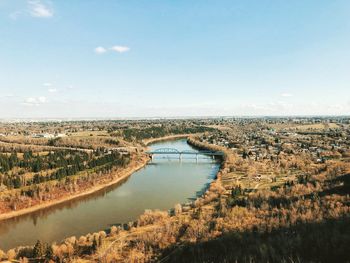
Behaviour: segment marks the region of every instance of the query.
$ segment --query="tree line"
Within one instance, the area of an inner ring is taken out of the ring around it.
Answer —
[[[19,188],[23,186],[29,186],[52,180],[61,180],[66,177],[74,175],[85,170],[92,169],[96,172],[107,170],[109,170],[114,167],[122,166],[127,164],[129,159],[128,156],[122,155],[116,151],[105,154],[105,149],[99,149],[90,154],[81,151],[65,150],[59,150],[54,152],[50,152],[46,155],[33,154],[33,151],[27,151],[23,153],[23,158],[19,158],[15,152],[8,155],[4,154],[0,154],[0,185],[5,185],[8,189]],[[29,172],[35,173],[32,177],[26,177],[25,174]]]
[[[163,137],[168,135],[200,133],[206,132],[209,131],[214,131],[215,129],[210,127],[202,126],[189,126],[185,125],[173,126],[160,125],[162,126],[157,126],[142,128],[144,129],[132,128],[128,128],[123,130],[123,135],[124,139],[129,141],[136,140],[141,140],[146,139]]]

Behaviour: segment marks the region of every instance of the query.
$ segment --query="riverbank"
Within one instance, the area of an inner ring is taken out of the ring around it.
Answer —
[[[171,135],[163,137],[157,138],[155,138],[147,139],[143,141],[146,146],[157,142],[168,141],[180,139],[189,138],[189,137],[195,135],[199,135],[197,134],[181,134],[177,135]]]
[[[94,186],[76,194],[70,195],[59,199],[53,200],[45,201],[39,204],[30,207],[15,211],[0,214],[0,221],[16,217],[34,212],[43,209],[56,205],[81,197],[86,196],[118,183],[132,175],[135,172],[142,168],[148,163],[149,159],[146,155],[138,155],[133,158],[130,163],[127,167],[115,172],[119,175],[113,180],[106,183],[101,184]]]
[[[67,196],[62,197],[62,198],[44,201],[39,204],[34,205],[29,207],[18,210],[7,212],[0,214],[0,221],[16,217],[34,212],[43,209],[63,203],[71,200],[89,195],[108,187],[116,184],[122,181],[130,176],[134,173],[142,168],[147,164],[149,160],[148,156],[144,155],[140,155],[142,159],[138,160],[137,158],[132,160],[130,164],[125,168],[120,171],[117,171],[118,177],[111,181],[91,187],[78,193]],[[178,135],[172,135],[158,138],[154,138],[143,141],[145,145],[149,145],[153,143],[172,140],[175,140],[183,138],[189,138],[190,134],[182,134]]]
[[[212,160],[208,158],[208,164],[202,161],[200,166],[193,162],[177,167],[172,163],[164,162],[160,165],[153,164],[148,166],[140,171],[135,173],[132,178],[126,179],[112,187],[103,189],[97,193],[81,199],[77,198],[80,207],[77,206],[75,202],[68,202],[49,208],[7,221],[3,222],[3,226],[0,230],[4,230],[4,234],[0,235],[0,242],[4,241],[2,248],[8,249],[16,247],[16,251],[23,245],[32,245],[38,240],[49,243],[62,240],[65,238],[73,236],[79,237],[85,234],[87,239],[91,241],[91,237],[87,233],[103,229],[108,230],[111,224],[116,225],[122,224],[135,225],[140,215],[143,215],[144,211],[148,209],[160,209],[166,213],[176,204],[183,204],[188,206],[189,202],[194,205],[190,200],[199,196],[198,188],[202,192],[207,185],[213,180],[220,167],[218,163],[213,164]],[[181,139],[176,142],[165,142],[163,145],[170,144],[177,148],[188,147],[185,149],[191,149],[186,140]],[[60,229],[60,234],[50,233],[45,234],[48,228],[54,224]],[[71,222],[75,222],[75,218],[80,218],[77,227],[70,226]],[[183,183],[175,186],[171,183],[176,178]],[[163,146],[159,144],[150,147],[158,148]],[[23,235],[21,229],[26,229],[26,235]],[[33,224],[32,220],[34,217],[38,224]],[[19,241],[10,241],[14,237]],[[151,192],[153,196],[147,197]],[[182,190],[184,194],[179,195]]]
[[[210,193],[212,190],[218,187],[222,187],[222,177],[228,173],[229,171],[228,167],[234,163],[235,155],[234,157],[233,153],[228,150],[224,147],[206,143],[201,142],[193,136],[189,136],[187,140],[188,144],[196,148],[204,150],[220,151],[224,153],[225,154],[221,157],[221,166],[219,171],[216,176],[216,178],[210,185],[207,190],[206,194]]]
[[[127,225],[132,228],[136,226],[140,234],[147,230],[147,226],[145,230],[139,223],[149,214],[152,217],[158,213],[165,216],[168,223],[178,219],[172,215],[187,216],[193,213],[199,203],[203,202],[202,199],[213,195],[209,192],[215,192],[215,188],[216,176],[220,167],[217,162],[214,167],[210,159],[208,164],[189,164],[182,167],[180,173],[176,175],[178,180],[182,181],[183,185],[175,191],[176,187],[171,185],[171,179],[175,174],[170,171],[166,172],[164,171],[159,173],[160,168],[166,166],[162,165],[159,166],[151,165],[147,168],[140,171],[145,176],[136,176],[122,184],[113,187],[115,192],[111,192],[103,197],[105,199],[103,203],[95,201],[86,206],[84,203],[82,210],[71,211],[67,217],[67,213],[63,212],[59,215],[56,214],[53,218],[46,215],[38,215],[38,222],[44,216],[47,223],[43,221],[33,228],[27,228],[27,222],[32,220],[25,217],[24,222],[15,225],[17,229],[21,229],[22,227],[26,227],[27,235],[36,237],[23,240],[19,238],[23,235],[17,230],[8,233],[3,236],[5,243],[7,238],[11,236],[17,236],[22,242],[11,242],[14,244],[5,244],[5,248],[8,249],[12,247],[16,247],[16,251],[20,251],[21,244],[34,244],[37,239],[43,242],[53,242],[59,240],[63,240],[61,244],[67,244],[71,242],[72,238],[76,240],[75,236],[85,235],[80,240],[89,240],[89,242],[80,242],[80,246],[87,245],[91,245],[91,235],[97,236],[97,233],[109,236],[108,232],[99,231],[100,227],[109,226],[112,221],[114,224],[130,222]],[[133,207],[133,210],[137,204],[143,203],[145,197],[141,192],[147,189],[153,193],[158,192],[160,197],[171,196],[169,188],[173,189],[175,193],[187,189],[188,185],[195,185],[184,195],[186,199],[179,198],[178,194],[174,194],[174,199],[165,206],[160,204],[164,201],[157,202],[156,206],[152,200],[149,204],[141,205],[146,209],[155,209],[159,208],[162,212],[154,210],[148,212],[144,210],[138,212],[136,217],[132,219],[122,220],[118,218],[124,218],[127,211],[123,208],[126,202],[131,203],[126,207]],[[62,226],[63,222],[74,222],[71,215],[75,214],[74,218],[78,218],[76,211],[85,215],[91,212],[90,216],[81,219],[79,224],[83,225],[88,221],[89,227],[87,230],[75,232],[76,230],[71,227]],[[56,236],[48,241],[46,235],[41,235],[38,233],[46,233],[43,231],[55,221],[59,219],[58,226],[61,224],[61,231],[67,231],[61,236]],[[184,144],[190,149],[189,144],[186,140],[180,139],[178,142],[180,149]],[[127,228],[117,228],[124,233],[129,233]],[[100,220],[95,214],[103,214],[104,219]],[[205,189],[200,189],[201,195],[197,192],[200,186],[205,186]],[[90,224],[91,221],[96,222],[100,225],[96,228],[96,224]],[[153,185],[162,185],[161,190]],[[113,202],[111,196],[119,198]],[[195,198],[199,201],[194,200],[188,201],[188,198]],[[175,165],[165,163],[171,168]],[[104,240],[103,242],[107,245],[110,241]],[[104,211],[102,207],[108,208],[108,211]],[[92,234],[88,234],[91,230],[96,232]],[[97,205],[95,210],[91,204]],[[157,183],[151,183],[155,178]],[[191,173],[191,166],[195,167]],[[159,182],[166,182],[165,186]],[[132,187],[139,185],[139,189]],[[127,193],[131,194],[125,199]],[[193,193],[198,193],[194,196],[193,197]],[[147,169],[150,170],[147,175]],[[207,171],[210,177],[207,177]],[[207,188],[210,184],[210,190]],[[97,241],[101,239],[96,237]],[[156,220],[154,225],[157,226]],[[155,170],[158,171],[157,176]],[[175,209],[171,209],[175,205]],[[171,142],[172,146],[175,143]],[[109,229],[108,227],[103,229]]]
[[[203,232],[207,231],[207,227],[206,220],[216,213],[218,207],[222,204],[221,200],[226,191],[222,185],[221,177],[228,171],[227,167],[232,159],[229,151],[220,146],[212,145],[201,142],[194,136],[183,136],[187,139],[187,143],[193,147],[202,150],[221,151],[225,154],[220,158],[220,168],[217,172],[216,176],[202,194],[190,202],[185,204],[176,204],[172,212],[162,211],[157,210],[151,211],[147,211],[143,214],[139,216],[138,220],[133,223],[133,227],[126,230],[119,230],[118,234],[114,234],[107,235],[103,242],[107,248],[101,248],[91,257],[92,261],[105,260],[109,257],[114,258],[108,254],[116,255],[117,253],[110,251],[118,251],[118,258],[129,258],[138,248],[134,246],[136,240],[141,244],[148,244],[144,246],[152,247],[152,250],[144,250],[139,254],[144,261],[152,261],[167,262],[168,256],[185,246],[182,243],[184,240],[191,243],[200,238]],[[159,253],[166,250],[171,251],[168,255]],[[119,246],[118,243],[131,245]],[[215,236],[220,234],[218,231]]]

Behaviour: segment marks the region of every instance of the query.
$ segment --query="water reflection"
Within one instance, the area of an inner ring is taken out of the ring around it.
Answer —
[[[209,184],[215,177],[220,165],[207,156],[201,156],[197,163],[192,159],[184,159],[180,162],[177,158],[154,158],[153,162],[116,185],[111,186],[87,196],[82,197],[25,215],[0,222],[0,248],[5,250],[13,246],[34,244],[39,239],[45,242],[58,241],[73,234],[77,236],[107,228],[114,224],[122,224],[136,219],[146,209],[172,209],[176,203],[184,203],[202,194]],[[175,148],[181,150],[188,150],[193,149],[183,139],[169,142],[163,142],[152,145],[151,148]]]

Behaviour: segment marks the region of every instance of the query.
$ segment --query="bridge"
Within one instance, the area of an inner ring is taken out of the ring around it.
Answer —
[[[197,162],[198,160],[198,156],[200,155],[204,155],[213,157],[214,160],[215,156],[223,156],[224,154],[223,152],[219,151],[199,150],[200,151],[192,150],[185,150],[181,151],[174,148],[161,148],[150,151],[145,152],[150,155],[153,161],[154,154],[155,155],[177,155],[180,161],[183,157],[185,155],[195,155],[196,157]]]

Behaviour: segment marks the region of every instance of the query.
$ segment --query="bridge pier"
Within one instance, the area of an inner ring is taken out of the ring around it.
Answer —
[[[180,153],[179,156],[179,160],[181,163],[182,159],[182,153]]]
[[[196,154],[196,162],[198,162],[198,154]]]

